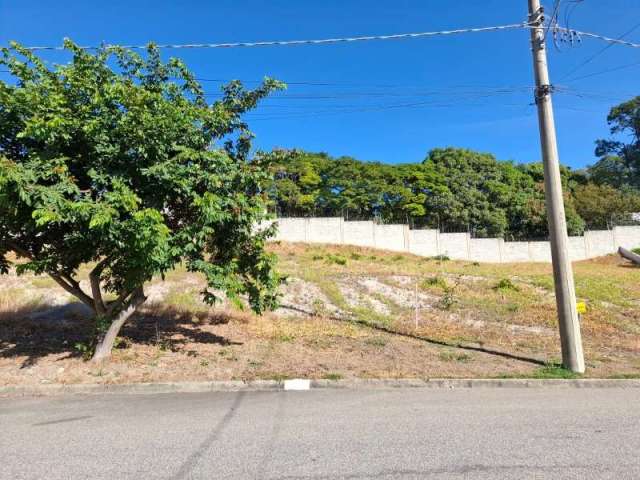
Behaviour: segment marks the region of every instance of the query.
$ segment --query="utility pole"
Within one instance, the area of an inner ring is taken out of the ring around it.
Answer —
[[[579,319],[577,309],[573,272],[568,250],[568,239],[555,126],[551,94],[552,88],[549,78],[545,40],[544,13],[539,0],[528,0],[529,8],[529,21],[532,26],[531,31],[533,62],[536,83],[535,98],[538,112],[541,147],[544,166],[545,196],[550,238],[556,300],[559,322],[563,367],[577,373],[583,373],[585,368]]]

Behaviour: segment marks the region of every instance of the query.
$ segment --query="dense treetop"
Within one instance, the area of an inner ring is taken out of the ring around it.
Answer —
[[[509,161],[499,161],[492,155],[463,149],[447,148],[432,150],[421,163],[395,165],[360,161],[350,157],[333,158],[325,153],[280,150],[265,155],[272,163],[274,179],[268,190],[273,211],[284,216],[344,216],[349,219],[366,219],[377,218],[386,223],[398,222],[453,231],[471,231],[478,236],[503,236],[507,238],[538,238],[547,236],[547,222],[544,204],[543,169],[540,163],[517,165]],[[640,211],[640,194],[593,183],[584,172],[577,172],[563,167],[561,172],[565,189],[565,205],[569,232],[573,235],[580,235],[587,225],[591,228],[605,228],[626,212]]]
[[[266,216],[262,192],[269,173],[260,163],[249,159],[251,134],[241,116],[282,83],[268,79],[255,90],[246,91],[238,81],[224,86],[222,99],[208,105],[201,87],[180,60],[161,61],[158,49],[151,44],[144,56],[116,47],[104,47],[93,54],[66,40],[65,47],[73,59],[67,64],[51,66],[18,44],[1,51],[0,62],[8,68],[16,81],[0,83],[0,272],[8,270],[11,250],[27,261],[18,265],[18,272],[46,273],[95,312],[99,355],[107,355],[118,328],[145,299],[143,285],[155,275],[161,275],[183,262],[190,271],[202,273],[208,283],[203,298],[211,304],[222,293],[237,301],[243,295],[258,313],[275,305],[279,277],[272,268],[275,259],[262,248],[272,230],[257,231],[255,227]],[[90,289],[81,286],[77,274],[84,264],[92,265]]]

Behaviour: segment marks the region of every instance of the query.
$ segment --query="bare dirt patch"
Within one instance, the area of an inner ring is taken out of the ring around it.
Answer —
[[[549,294],[550,267],[546,265],[479,265],[466,262],[445,262],[364,249],[282,244],[270,247],[281,257],[280,267],[291,279],[283,288],[282,308],[260,318],[224,302],[211,309],[199,299],[204,281],[184,271],[171,272],[165,281],[156,280],[146,288],[149,300],[123,329],[111,360],[98,366],[84,361],[82,345],[89,343],[93,330],[87,309],[42,277],[8,275],[0,277],[0,384],[75,383],[106,383],[306,377],[318,378],[381,377],[485,377],[535,375],[545,362],[557,362],[560,358],[553,296]],[[589,377],[640,376],[640,315],[636,306],[640,298],[640,269],[630,269],[614,256],[575,264],[578,295],[589,306],[582,322]],[[338,257],[347,261],[343,264],[325,260]]]

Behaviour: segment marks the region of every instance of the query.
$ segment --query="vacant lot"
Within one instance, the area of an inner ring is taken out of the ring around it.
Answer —
[[[91,329],[86,310],[46,277],[0,276],[0,384],[63,382],[113,383],[177,380],[317,378],[380,377],[460,377],[551,376],[562,373],[547,365],[560,361],[550,265],[538,264],[494,265],[431,259],[359,248],[283,244],[270,246],[280,256],[280,269],[290,277],[283,289],[282,308],[261,318],[223,304],[211,310],[198,299],[203,279],[179,270],[147,287],[149,299],[136,317],[124,328],[111,361],[99,366],[82,360]],[[640,270],[612,256],[575,264],[578,297],[588,305],[582,323],[589,377],[640,377]]]

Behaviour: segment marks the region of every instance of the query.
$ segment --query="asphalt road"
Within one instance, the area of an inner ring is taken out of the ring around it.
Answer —
[[[544,479],[640,479],[640,389],[470,389],[450,390],[402,389],[371,391],[333,390],[302,392],[280,392],[79,396],[21,399],[0,399],[0,479],[298,479]]]

